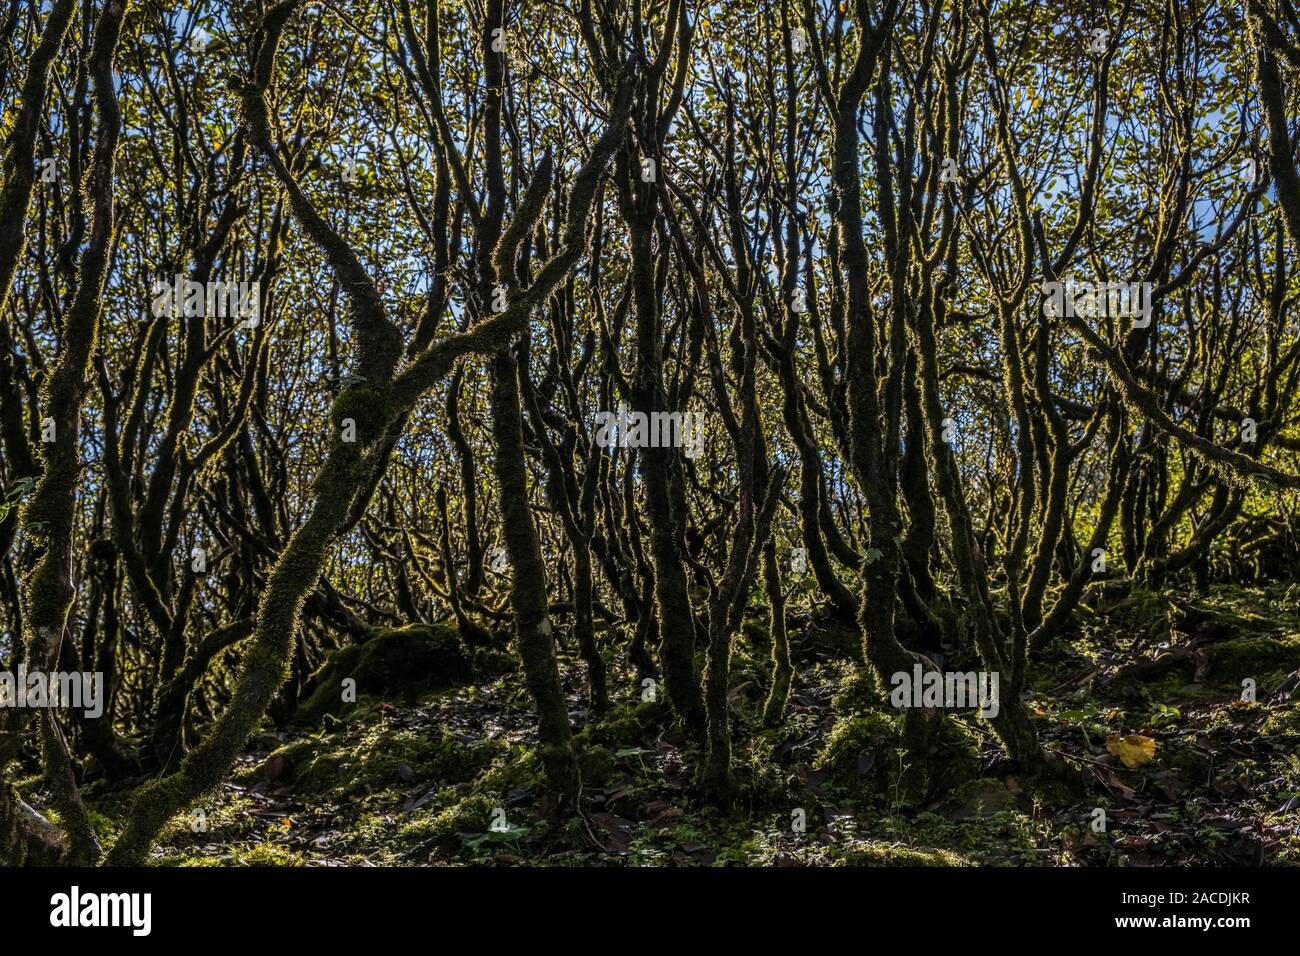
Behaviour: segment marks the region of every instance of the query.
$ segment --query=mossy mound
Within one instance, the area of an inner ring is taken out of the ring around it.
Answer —
[[[594,745],[592,746],[581,746],[576,750],[582,782],[587,787],[605,787],[618,773],[618,761],[610,750],[604,747]]]
[[[403,842],[414,843],[430,840],[442,840],[457,834],[480,834],[487,831],[498,802],[483,794],[473,794],[444,809],[417,812],[399,828],[397,835]]]
[[[1198,601],[1200,605],[1215,612],[1220,618],[1241,628],[1267,633],[1279,628],[1289,633],[1300,631],[1300,607],[1295,598],[1293,585],[1277,583],[1262,587],[1253,587],[1225,584],[1219,585]]]
[[[648,702],[621,701],[615,704],[609,713],[586,727],[574,737],[574,745],[584,786],[599,787],[607,785],[617,777],[624,762],[652,749],[655,741],[656,729],[666,717],[665,705],[662,701]]]
[[[666,716],[665,705],[660,701],[647,702],[623,702],[617,704],[599,720],[591,724],[575,737],[580,745],[612,746],[617,747],[645,743],[651,729],[662,723]]]
[[[877,709],[887,703],[887,696],[883,693],[878,680],[868,667],[845,663],[843,675],[836,683],[831,702],[832,707],[836,713],[849,714],[858,714]]]
[[[293,787],[306,794],[342,793],[347,794],[397,787],[440,783],[449,784],[467,781],[487,769],[509,747],[499,740],[471,741],[446,733],[431,738],[408,730],[395,731],[376,724],[359,734],[340,734],[294,741],[273,752],[254,770],[244,775],[241,782],[251,784],[260,780]]]
[[[825,773],[827,785],[850,793],[891,795],[900,802],[912,802],[922,795],[913,791],[916,782],[911,771],[911,759],[904,749],[902,715],[873,712],[837,720],[814,766]],[[931,783],[949,789],[973,778],[978,772],[978,758],[974,734],[958,720],[942,719],[930,756]]]
[[[1239,686],[1242,679],[1249,678],[1256,680],[1257,694],[1263,695],[1279,684],[1286,675],[1300,666],[1300,635],[1292,634],[1283,636],[1267,636],[1245,637],[1224,642],[1215,646],[1210,678],[1215,684]]]
[[[828,782],[834,786],[842,787],[865,786],[873,789],[887,787],[886,770],[890,759],[896,758],[895,751],[902,748],[901,720],[900,716],[877,713],[868,713],[863,715],[839,719],[834,724],[821,753],[814,764],[815,768],[826,773]]]
[[[1164,767],[1181,771],[1188,775],[1193,779],[1202,779],[1212,770],[1213,764],[1212,754],[1196,744],[1194,740],[1181,736],[1172,736],[1161,742],[1158,754],[1160,764]]]
[[[473,653],[473,662],[474,668],[478,673],[493,677],[501,676],[515,672],[521,666],[518,657],[508,651],[491,648],[477,647]]]
[[[1109,617],[1125,619],[1134,629],[1146,630],[1148,638],[1167,634],[1169,629],[1167,597],[1158,591],[1152,591],[1139,587],[1132,587],[1121,594],[1114,593],[1113,583],[1099,581],[1088,587],[1083,603],[1087,606],[1093,607]]]
[[[377,628],[366,641],[333,651],[309,681],[309,692],[295,715],[295,723],[314,723],[326,714],[340,715],[351,703],[344,699],[344,680],[354,679],[357,699],[367,695],[385,699],[414,700],[435,691],[470,682],[474,675],[473,665],[454,627],[444,624],[410,624],[399,628]]]

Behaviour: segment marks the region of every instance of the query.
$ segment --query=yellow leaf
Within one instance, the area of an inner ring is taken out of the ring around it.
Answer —
[[[1131,769],[1147,763],[1154,759],[1156,748],[1156,740],[1142,735],[1129,735],[1121,738],[1118,734],[1113,734],[1108,737],[1106,744],[1107,749],[1111,754],[1119,757],[1125,766]]]

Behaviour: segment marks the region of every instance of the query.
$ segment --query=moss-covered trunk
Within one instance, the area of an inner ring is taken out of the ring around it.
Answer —
[[[775,542],[770,537],[763,547],[764,580],[769,609],[769,630],[771,638],[772,682],[763,709],[763,723],[772,728],[782,722],[789,697],[793,670],[791,662],[786,622],[785,602]]]
[[[537,708],[542,759],[550,790],[556,798],[556,810],[576,799],[579,783],[578,770],[571,743],[571,733],[554,650],[552,627],[547,611],[546,570],[530,509],[517,368],[513,356],[502,350],[493,359],[491,402],[492,430],[495,446],[494,469],[498,481],[504,540],[510,563],[510,593],[520,656],[523,664],[526,682]]]
[[[96,23],[89,62],[98,119],[97,134],[86,187],[93,208],[89,239],[80,259],[76,292],[64,322],[60,352],[40,391],[40,414],[47,427],[53,426],[53,440],[40,443],[42,474],[20,517],[24,532],[44,550],[24,585],[26,659],[30,669],[51,673],[58,668],[76,593],[74,536],[81,465],[79,454],[82,403],[89,386],[90,362],[96,346],[114,228],[114,167],[121,123],[113,80],[113,60],[126,10],[125,0],[109,0]],[[74,767],[53,709],[47,708],[37,717],[46,781],[68,837],[68,862],[84,864],[98,856],[99,847],[80,797]]]
[[[674,475],[672,458],[678,451],[664,447],[643,447],[637,450],[644,490],[645,509],[650,526],[650,552],[653,564],[656,614],[666,690],[673,707],[691,732],[700,732],[704,725],[704,706],[700,677],[695,661],[696,628],[685,569],[683,536],[686,504],[679,477]],[[666,410],[662,382],[661,330],[650,223],[642,212],[629,216],[634,307],[636,311],[637,355],[632,391],[635,410],[648,414]]]

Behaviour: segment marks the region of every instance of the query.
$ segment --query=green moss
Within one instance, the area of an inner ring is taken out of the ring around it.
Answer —
[[[859,866],[926,867],[950,867],[964,865],[965,861],[956,853],[949,850],[937,849],[926,850],[892,844],[870,841],[864,844],[855,844],[843,854],[842,860],[845,864]]]
[[[340,756],[326,753],[316,755],[296,778],[300,790],[309,793],[326,793],[336,789],[353,789],[355,785],[373,782],[367,781],[353,780],[350,787],[346,774],[350,768],[348,761]]]
[[[1222,621],[1240,629],[1270,632],[1280,628],[1290,633],[1300,632],[1300,612],[1289,585],[1276,584],[1264,587],[1249,587],[1226,584],[1217,586],[1201,602],[1204,607],[1215,610]]]
[[[1300,737],[1300,708],[1293,704],[1285,709],[1273,713],[1264,722],[1260,729],[1260,733],[1267,736]]]
[[[814,767],[825,772],[830,785],[847,791],[883,794],[898,802],[911,803],[925,795],[918,790],[921,782],[913,779],[904,787],[904,780],[915,776],[909,773],[914,759],[903,750],[902,716],[869,711],[865,714],[837,720]],[[928,789],[948,790],[976,776],[979,764],[977,742],[973,732],[961,721],[945,718],[940,720],[928,762],[930,778],[926,783]]]
[[[338,394],[331,407],[331,421],[336,429],[342,429],[344,420],[351,419],[355,422],[358,443],[375,439],[385,427],[392,416],[392,407],[386,395],[374,386],[362,383],[353,385]]]
[[[512,673],[518,669],[520,665],[518,657],[506,651],[489,648],[475,648],[473,656],[474,667],[479,673],[490,676],[501,676]]]
[[[1300,665],[1300,635],[1293,634],[1284,636],[1266,636],[1243,638],[1227,641],[1215,646],[1210,678],[1217,684],[1239,686],[1242,679],[1251,678],[1256,681],[1257,694],[1262,695]]]
[[[472,794],[454,805],[439,811],[416,815],[399,829],[398,837],[406,841],[413,841],[445,838],[459,833],[476,834],[486,832],[491,821],[493,810],[499,806],[499,802],[483,794]]]
[[[540,756],[530,748],[520,745],[511,747],[504,759],[498,760],[476,777],[471,784],[475,792],[497,794],[538,787],[542,779],[542,769]]]
[[[634,709],[633,713],[635,717],[644,727],[659,726],[663,725],[668,716],[666,702],[659,700],[653,701],[641,701]]]
[[[1146,696],[1150,701],[1175,705],[1184,705],[1188,703],[1208,703],[1222,700],[1223,692],[1210,685],[1189,683],[1191,676],[1190,669],[1176,669],[1157,681],[1144,684]]]
[[[1146,641],[1158,643],[1170,639],[1167,596],[1135,587],[1125,596],[1111,604],[1106,604],[1106,594],[1108,589],[1103,582],[1088,595],[1102,605],[1098,610],[1099,621],[1095,625],[1128,634],[1141,634]]]
[[[495,758],[507,749],[504,742],[491,740],[469,743],[460,738],[445,734],[440,738],[431,740],[408,731],[394,733],[390,731],[380,736],[360,758],[362,774],[380,780],[398,779],[402,767],[409,767],[414,779],[424,781],[456,782],[470,779],[491,764]]]
[[[234,776],[235,782],[247,786],[275,777],[284,777],[291,780],[300,774],[305,765],[317,755],[321,742],[310,737],[285,744],[276,749],[261,763],[237,772]],[[278,774],[273,768],[283,766]]]
[[[115,839],[118,831],[118,824],[110,817],[92,808],[87,808],[88,817],[98,839],[104,844],[108,843]]]
[[[1173,736],[1161,742],[1158,755],[1162,765],[1182,771],[1194,780],[1203,779],[1212,766],[1212,758],[1189,739],[1181,736]]]
[[[844,664],[830,703],[837,714],[858,714],[873,710],[885,704],[887,698],[882,692],[878,681],[868,667],[851,664]]]
[[[584,785],[590,787],[602,787],[615,777],[617,770],[617,761],[611,751],[599,746],[579,747],[577,754],[581,777]]]
[[[874,713],[838,719],[832,728],[825,745],[813,766],[827,774],[827,781],[836,787],[867,787],[883,790],[888,787],[887,769],[897,758],[894,751],[902,746],[901,733],[901,720],[898,716]]]
[[[294,741],[273,752],[258,767],[239,778],[245,784],[273,778],[277,784],[291,785],[303,793],[317,794],[334,792],[349,794],[417,784],[465,782],[490,767],[495,759],[509,750],[505,742],[489,740],[470,742],[446,733],[431,738],[408,730],[394,730],[380,724],[335,735]]]
[[[248,867],[304,867],[308,865],[308,861],[303,854],[276,843],[264,842],[248,847],[234,846],[219,856],[189,857],[166,862],[185,867],[239,866]]]
[[[310,691],[294,718],[300,723],[313,723],[326,714],[341,714],[349,704],[343,700],[343,680],[355,679],[358,701],[362,695],[375,695],[387,699],[414,700],[431,692],[472,681],[473,667],[454,627],[443,624],[411,624],[403,627],[376,629],[368,640],[333,651],[310,680]]]
[[[613,746],[638,744],[644,741],[655,717],[662,714],[662,704],[646,702],[634,705],[627,702],[616,704],[602,719],[585,728],[577,737],[579,744]]]

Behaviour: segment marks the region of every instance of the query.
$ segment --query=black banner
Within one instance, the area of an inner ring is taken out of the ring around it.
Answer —
[[[769,944],[787,933],[794,937],[848,920],[871,925],[872,940],[935,940],[934,934],[1001,932],[1009,923],[1055,926],[1071,938],[1180,937],[1195,933],[1217,942],[1261,930],[1274,934],[1289,930],[1300,885],[1300,871],[1293,869],[728,869],[376,868],[252,869],[161,868],[130,870],[45,870],[0,872],[11,932],[19,939],[99,936],[129,947],[157,942],[281,944],[362,942],[406,930],[421,935],[436,926],[435,941],[453,934],[483,932],[499,943],[502,937],[533,941],[544,928],[581,923],[583,937],[621,939],[634,927],[668,929],[663,921],[694,920],[717,924],[729,937]]]

